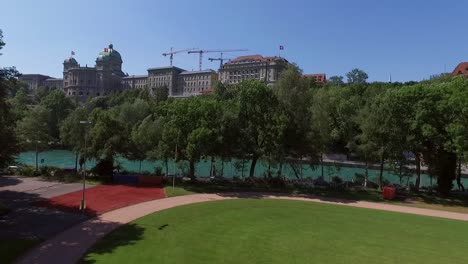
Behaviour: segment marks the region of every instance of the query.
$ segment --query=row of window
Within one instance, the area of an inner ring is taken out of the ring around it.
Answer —
[[[184,76],[184,80],[205,80],[210,79],[210,76],[208,75],[197,75],[195,76]]]
[[[253,70],[246,70],[234,71],[230,71],[229,74],[232,75],[247,74],[258,74],[259,72],[259,70],[257,69]]]

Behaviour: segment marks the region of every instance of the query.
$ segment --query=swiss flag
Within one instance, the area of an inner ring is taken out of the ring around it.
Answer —
[[[282,45],[280,45],[279,48],[279,50],[284,50],[284,46]]]

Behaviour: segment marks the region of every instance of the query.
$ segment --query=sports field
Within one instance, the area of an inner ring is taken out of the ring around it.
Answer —
[[[466,222],[359,208],[298,201],[255,199],[239,199],[195,204],[173,208],[143,217],[115,231],[96,244],[94,248],[83,259],[84,263],[266,263],[459,263],[466,263],[468,256],[466,240],[468,236],[468,226]]]

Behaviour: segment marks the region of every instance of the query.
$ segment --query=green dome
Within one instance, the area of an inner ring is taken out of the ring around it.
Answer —
[[[111,44],[110,43],[109,47],[100,52],[96,60],[98,61],[113,60],[117,60],[121,62],[122,62],[121,56],[119,52],[113,49],[113,45]]]
[[[78,62],[72,57],[70,57],[64,60],[64,64],[76,64],[77,66]]]

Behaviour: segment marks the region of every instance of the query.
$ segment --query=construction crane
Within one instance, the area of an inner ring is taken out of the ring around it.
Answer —
[[[220,61],[220,69],[222,66],[224,61],[226,60],[230,61],[228,60],[232,60],[228,58],[223,58],[223,53],[221,53],[219,58],[209,58],[207,59],[211,61],[211,62],[216,60],[219,61]]]
[[[195,50],[197,50],[197,48],[186,49],[182,50],[174,51],[172,46],[170,49],[170,52],[164,53],[161,54],[164,56],[169,56],[170,58],[170,66],[174,65],[173,64],[173,55],[178,53],[183,52]]]
[[[248,51],[248,49],[234,49],[232,50],[196,50],[188,51],[188,54],[194,53],[198,53],[199,55],[199,69],[201,72],[202,68],[202,62],[203,54],[205,53],[222,52],[233,52]]]

